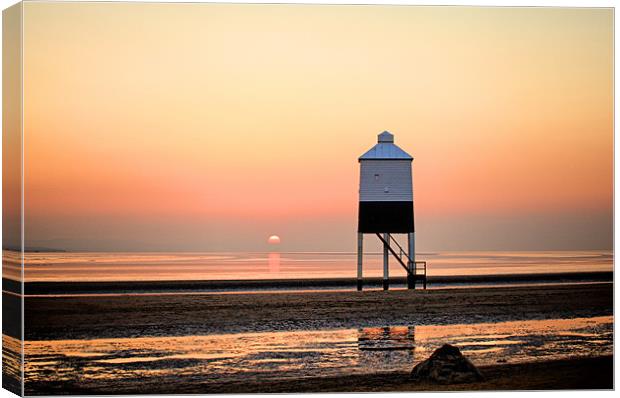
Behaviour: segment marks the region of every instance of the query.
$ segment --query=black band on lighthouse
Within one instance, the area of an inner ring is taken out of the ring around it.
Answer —
[[[381,233],[385,232],[396,233],[407,233],[414,232],[414,225],[413,202],[409,201],[404,202],[398,201],[359,201],[358,233]]]

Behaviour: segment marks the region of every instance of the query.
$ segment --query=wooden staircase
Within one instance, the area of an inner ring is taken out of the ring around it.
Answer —
[[[427,286],[427,265],[426,261],[413,261],[406,252],[391,234],[387,234],[388,240],[384,239],[381,233],[376,233],[377,236],[389,251],[406,271],[407,273],[407,284],[409,289],[415,289],[416,284],[419,280],[425,290]],[[402,260],[404,256],[405,261]]]

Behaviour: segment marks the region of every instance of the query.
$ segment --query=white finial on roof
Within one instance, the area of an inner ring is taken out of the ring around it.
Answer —
[[[382,133],[378,135],[378,142],[381,143],[393,143],[394,141],[394,135],[387,131],[383,131]]]

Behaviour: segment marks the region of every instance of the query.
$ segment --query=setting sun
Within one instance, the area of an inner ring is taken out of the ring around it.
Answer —
[[[275,245],[280,244],[281,240],[279,236],[277,235],[271,235],[268,239],[268,243],[272,245]]]

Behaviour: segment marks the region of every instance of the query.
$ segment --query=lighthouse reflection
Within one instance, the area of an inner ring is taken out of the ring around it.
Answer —
[[[376,327],[359,329],[357,338],[360,361],[369,362],[390,362],[393,360],[404,361],[413,361],[415,349],[415,326],[396,326],[392,327]]]
[[[281,261],[279,252],[270,252],[268,256],[268,262],[269,272],[272,273],[279,273],[280,271],[280,263]]]

